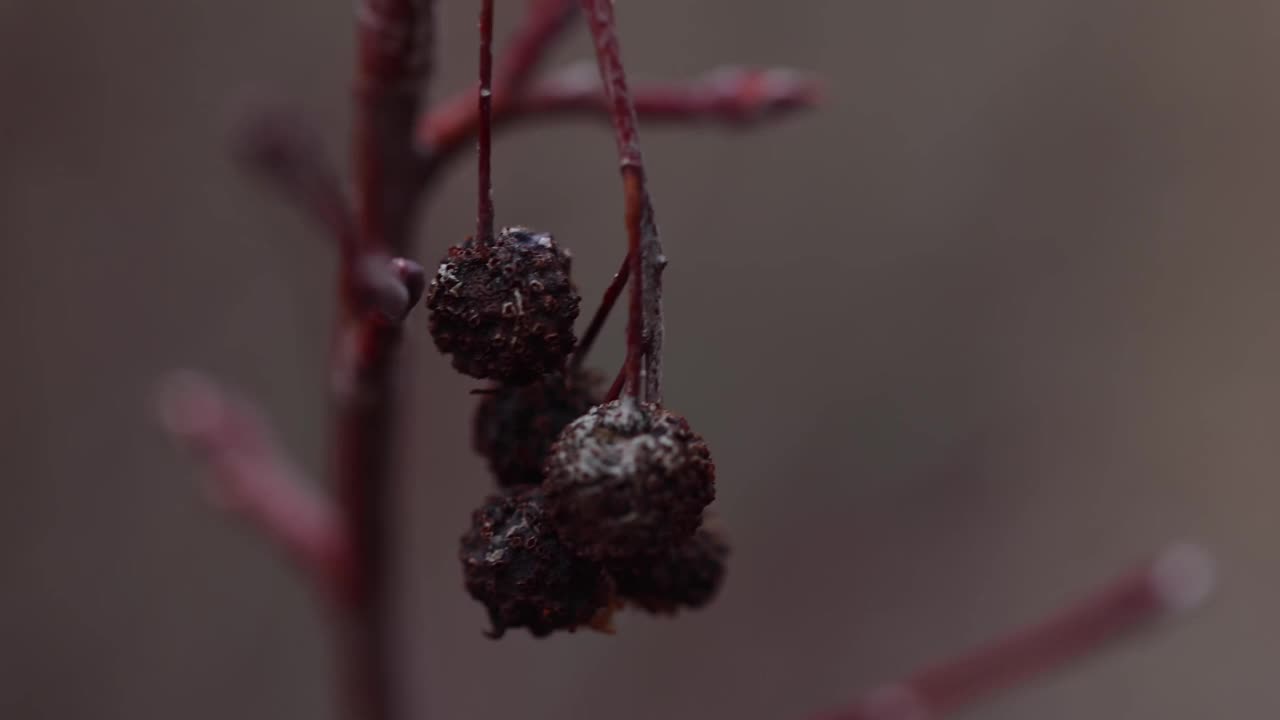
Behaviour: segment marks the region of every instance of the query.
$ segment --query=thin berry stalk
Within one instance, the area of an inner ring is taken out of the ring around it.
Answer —
[[[494,113],[495,121],[502,118],[512,100],[520,95],[549,52],[554,43],[567,27],[576,10],[576,0],[529,0],[527,11],[511,41],[499,59],[494,91],[495,103]],[[434,175],[464,148],[468,139],[479,132],[480,111],[471,93],[468,89],[440,103],[429,113],[422,114],[417,121],[416,136],[422,149],[424,164],[417,180],[421,186],[427,184]]]
[[[627,282],[630,275],[630,253],[624,257],[621,265],[613,277],[602,298],[601,303],[586,329],[574,352],[570,362],[570,369],[575,370],[580,369]]]
[[[481,247],[491,244],[494,237],[494,210],[491,171],[492,99],[492,49],[494,14],[493,0],[482,0],[480,16],[478,115],[479,120],[478,145],[478,200],[476,242]]]
[[[612,402],[618,399],[627,383],[630,366],[629,361],[624,363],[623,367],[619,371],[603,399],[604,403]]]
[[[631,303],[627,335],[630,391],[635,397],[661,404],[661,358],[663,331],[661,296],[661,274],[666,262],[656,226],[652,204],[646,186],[644,166],[639,144],[636,111],[629,92],[618,40],[612,0],[581,0],[593,40],[603,90],[610,112],[623,180],[629,255],[637,260],[632,267]]]

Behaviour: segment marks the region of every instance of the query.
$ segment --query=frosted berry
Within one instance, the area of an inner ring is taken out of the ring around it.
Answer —
[[[544,636],[557,629],[573,629],[591,622],[599,612],[611,611],[612,582],[599,564],[577,556],[558,540],[546,515],[542,492],[535,488],[515,494],[490,496],[473,514],[471,526],[461,539],[460,557],[467,591],[486,607],[493,627],[490,636],[499,638],[508,628],[525,627],[535,636]]]
[[[473,423],[473,449],[486,459],[500,486],[508,488],[536,485],[542,482],[544,464],[548,451],[564,427],[600,402],[602,394],[600,376],[580,370],[567,378],[560,374],[549,375],[525,386],[502,386],[483,396],[477,407]]]
[[[660,553],[692,536],[701,523],[703,509],[714,499],[715,468],[706,443],[681,417],[652,404],[625,398],[596,407],[567,426],[550,452],[544,471],[548,506],[559,536],[579,553],[598,558],[624,559]]]
[[[477,378],[491,378],[509,384],[525,384],[547,373],[560,370],[575,343],[573,326],[579,312],[580,298],[570,280],[571,255],[556,245],[550,234],[530,232],[522,228],[506,228],[490,243],[467,242],[450,248],[427,293],[430,331],[440,352],[452,355],[452,364],[458,371]]]
[[[609,564],[609,569],[617,585],[618,594],[627,600],[653,613],[673,613],[680,608],[700,608],[709,603],[717,593],[724,578],[729,547],[722,535],[707,528],[701,528],[691,538],[656,555]]]

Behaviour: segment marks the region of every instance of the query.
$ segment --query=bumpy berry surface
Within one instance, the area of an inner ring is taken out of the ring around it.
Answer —
[[[601,378],[593,373],[579,371],[566,380],[561,374],[550,375],[525,386],[502,386],[483,396],[477,407],[473,423],[473,448],[486,459],[500,486],[509,488],[541,484],[543,477],[543,467],[548,451],[564,427],[600,402],[601,395]]]
[[[709,603],[719,590],[724,578],[729,547],[722,535],[707,528],[701,528],[689,539],[657,555],[608,564],[609,570],[617,585],[617,592],[625,599],[653,613],[673,613],[680,608],[700,608]]]
[[[714,498],[715,469],[706,443],[683,418],[654,405],[625,398],[596,407],[566,427],[551,450],[544,471],[548,504],[558,535],[578,552],[596,558],[625,559],[661,553],[692,536],[701,523],[702,511]]]
[[[597,611],[608,607],[612,597],[612,582],[601,565],[574,555],[557,537],[546,515],[542,492],[535,488],[514,494],[489,497],[483,506],[473,513],[471,526],[461,539],[460,557],[467,591],[487,608],[493,628],[490,636],[499,637],[509,628],[525,627],[535,636],[544,636],[558,629],[572,629],[590,622]]]
[[[427,292],[430,331],[440,352],[451,354],[454,368],[475,378],[491,378],[508,384],[523,384],[560,369],[575,343],[573,325],[579,313],[580,298],[570,280],[571,255],[559,248],[549,234],[531,233],[521,228],[506,228],[490,243],[467,242],[450,248]]]

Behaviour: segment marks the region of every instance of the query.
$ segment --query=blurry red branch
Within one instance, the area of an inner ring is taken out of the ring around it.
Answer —
[[[529,0],[525,16],[499,60],[494,89],[494,108],[495,122],[500,122],[512,99],[520,95],[540,66],[554,43],[568,26],[576,11],[576,0]],[[473,91],[469,88],[440,103],[436,109],[420,117],[417,122],[416,137],[431,167],[438,167],[465,148],[469,140],[478,134],[481,114]]]
[[[849,708],[820,716],[822,720],[925,720],[942,717],[993,694],[1035,678],[1091,653],[1156,620],[1201,606],[1211,592],[1215,579],[1212,559],[1198,545],[1172,545],[1152,560],[1109,582],[1086,597],[1042,621],[952,659],[923,668],[904,679],[876,689]]]
[[[359,0],[357,7],[357,58],[354,83],[355,106],[352,143],[356,215],[363,255],[355,266],[344,264],[343,275],[359,274],[364,268],[388,264],[405,288],[405,313],[390,317],[348,305],[337,319],[334,376],[339,389],[334,427],[334,484],[353,540],[355,603],[341,627],[342,656],[346,678],[344,715],[352,720],[383,720],[396,716],[390,684],[395,675],[391,611],[390,545],[394,529],[389,521],[396,396],[394,392],[395,356],[402,320],[421,293],[425,276],[417,264],[390,257],[407,253],[419,187],[420,159],[414,151],[414,128],[432,57],[434,24],[434,0]]]
[[[497,88],[501,95],[515,96],[524,88],[539,68],[554,43],[568,27],[576,12],[576,0],[528,0],[526,15],[510,42],[500,61]]]
[[[403,271],[381,248],[368,246],[363,240],[337,174],[329,162],[321,141],[300,112],[285,106],[255,108],[236,133],[235,152],[246,168],[267,180],[290,202],[329,233],[336,242],[340,258],[340,295],[343,307],[355,315],[371,312],[385,322],[398,322],[407,313],[421,293],[421,286],[415,292],[400,275]]]
[[[733,127],[747,127],[817,105],[821,99],[821,86],[816,80],[789,70],[724,67],[689,80],[641,85],[631,91],[637,116],[646,122],[679,124],[718,123]],[[506,96],[500,86],[495,98],[494,127],[500,129],[520,122],[578,117],[609,120],[609,108],[595,69],[572,65],[537,82],[520,95]],[[424,117],[418,130],[423,144],[433,149],[433,161],[442,163],[464,148],[479,129],[470,94],[461,94]]]
[[[342,521],[332,502],[318,493],[277,443],[258,410],[197,373],[175,373],[161,385],[157,399],[158,413],[167,431],[207,465],[213,502],[248,519],[286,552],[328,598],[340,604],[348,597],[349,544]]]
[[[247,169],[269,181],[282,196],[331,235],[347,264],[360,252],[360,239],[351,207],[345,195],[337,172],[327,156],[321,139],[300,111],[283,105],[272,107],[253,107],[234,134],[234,153]]]
[[[352,150],[356,192],[356,206],[361,237],[367,248],[401,255],[407,248],[412,212],[418,188],[414,178],[420,162],[415,152],[413,131],[424,83],[430,68],[433,2],[429,0],[357,0],[357,61],[354,85],[355,107]]]
[[[749,126],[758,122],[776,119],[786,113],[811,108],[821,100],[821,88],[817,81],[789,70],[748,68],[732,66],[714,69],[698,77],[682,81],[640,85],[632,91],[636,114],[644,121],[678,123],[716,122],[731,126]],[[535,116],[583,115],[601,118],[608,117],[609,107],[594,72],[589,75],[580,67],[568,67],[540,82],[513,102],[503,120],[513,121]]]

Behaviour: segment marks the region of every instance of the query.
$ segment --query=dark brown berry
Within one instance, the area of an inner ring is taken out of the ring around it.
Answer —
[[[461,558],[467,591],[487,608],[493,627],[490,636],[499,638],[508,628],[525,627],[535,636],[544,636],[557,629],[572,629],[591,623],[598,613],[612,611],[612,582],[601,565],[574,555],[557,537],[545,513],[543,494],[534,487],[517,494],[491,496],[473,513],[471,526],[461,539]]]
[[[543,478],[543,467],[548,451],[564,427],[599,403],[602,393],[600,375],[579,370],[567,379],[563,375],[553,374],[525,386],[502,386],[483,396],[477,407],[473,425],[473,448],[486,459],[500,486],[508,488],[540,484]]]
[[[558,247],[548,233],[532,233],[522,228],[507,228],[489,243],[468,242],[450,248],[427,293],[430,331],[440,352],[451,354],[454,368],[475,378],[491,378],[509,384],[523,384],[560,369],[575,343],[573,326],[579,312],[580,298],[570,280],[570,253]]]
[[[691,430],[686,420],[655,405],[625,398],[596,407],[566,427],[551,450],[544,471],[548,506],[560,537],[578,552],[592,557],[622,559],[659,553],[691,537],[701,522],[703,509],[714,499],[715,468],[703,437]]]
[[[729,547],[722,535],[705,527],[698,530],[692,538],[653,556],[611,563],[608,567],[621,597],[651,612],[668,614],[676,612],[680,607],[699,608],[709,603],[717,593],[724,578]]]

